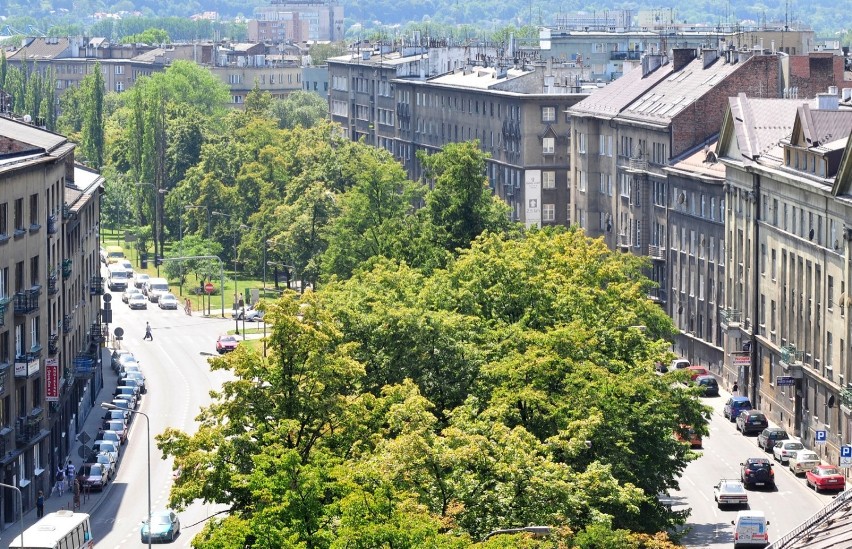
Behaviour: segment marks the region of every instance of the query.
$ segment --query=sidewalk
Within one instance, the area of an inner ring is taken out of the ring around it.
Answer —
[[[80,434],[72,444],[69,454],[78,472],[84,460],[80,455],[82,433],[86,433],[90,437],[89,444],[93,443],[102,422],[104,410],[100,408],[100,403],[111,400],[117,383],[117,376],[111,368],[111,351],[105,347],[102,351],[103,377],[103,387],[96,396],[96,403],[81,426]],[[64,509],[73,509],[73,492],[66,488],[63,495],[59,496],[56,492],[50,493],[45,492],[45,514]],[[93,513],[99,506],[104,497],[110,490],[112,482],[101,492],[85,493],[81,494],[81,504],[79,512]],[[0,537],[3,547],[20,533],[20,522],[9,525]],[[24,529],[28,528],[38,521],[37,512],[34,508],[24,514]],[[54,475],[55,471],[45,471],[51,479]]]

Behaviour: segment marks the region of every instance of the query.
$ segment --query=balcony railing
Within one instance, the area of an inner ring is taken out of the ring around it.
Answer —
[[[667,303],[667,293],[665,289],[659,288],[653,288],[648,293],[648,298],[655,302],[660,303]]]
[[[70,206],[67,204],[63,204],[62,215],[64,217],[62,218],[66,220],[70,218],[72,213],[71,210]]]
[[[658,260],[665,260],[665,247],[657,245],[649,245],[648,250],[648,255],[652,258]]]
[[[14,310],[16,315],[22,315],[30,313],[37,310],[39,305],[39,297],[41,293],[41,286],[34,286],[31,288],[21,292],[17,292],[14,296]]]
[[[105,342],[104,333],[102,327],[99,323],[93,323],[90,327],[89,334],[91,342],[96,345]]]
[[[57,353],[59,349],[58,341],[60,336],[57,334],[50,334],[48,341],[48,353],[52,355]]]
[[[50,215],[47,219],[47,230],[48,234],[56,234],[58,230],[58,219],[56,215]]]
[[[848,387],[841,389],[840,394],[840,398],[841,404],[848,409],[852,410],[852,388]]]
[[[621,248],[629,248],[630,246],[630,239],[629,235],[625,234],[618,234],[617,237],[618,246]]]
[[[735,309],[721,309],[719,312],[720,318],[722,323],[730,325],[733,324],[738,324],[742,322],[742,311]]]
[[[642,158],[630,158],[629,163],[629,168],[636,170],[648,170],[648,163],[646,159]]]
[[[16,441],[20,444],[25,444],[40,434],[43,416],[43,412],[41,408],[34,408],[28,416],[22,416],[16,419]]]
[[[789,345],[781,348],[780,352],[781,356],[781,362],[788,365],[799,364],[803,362],[804,356],[804,351],[798,351],[794,345]]]
[[[641,51],[612,51],[609,59],[615,61],[620,60],[639,60],[641,56]]]
[[[55,295],[58,291],[58,278],[56,274],[50,274],[48,277],[48,295]]]
[[[70,315],[64,315],[63,318],[62,329],[63,327],[63,333],[67,334],[71,332],[73,327],[72,322],[73,317]]]
[[[90,281],[90,295],[104,295],[104,278],[100,276],[93,276]]]
[[[73,263],[71,259],[65,259],[62,263],[62,273],[63,279],[69,279],[72,273],[72,267]]]

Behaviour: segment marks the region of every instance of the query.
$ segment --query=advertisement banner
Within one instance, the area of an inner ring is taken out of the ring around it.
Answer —
[[[541,204],[541,170],[526,170],[525,175],[525,188],[524,192],[525,206],[525,216],[524,218],[527,228],[534,226],[541,227],[541,215],[542,211]]]
[[[749,366],[751,363],[751,357],[750,353],[732,353],[732,365],[736,367],[745,366]]]
[[[55,358],[49,358],[45,360],[45,389],[46,401],[51,402],[57,402],[59,399],[59,369],[58,360]]]

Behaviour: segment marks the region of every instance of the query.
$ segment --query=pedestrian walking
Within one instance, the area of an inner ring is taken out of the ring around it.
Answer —
[[[185,311],[187,315],[191,316],[192,314],[192,307],[190,299],[187,297],[185,300]]]
[[[65,476],[69,484],[69,489],[72,485],[72,483],[76,476],[76,470],[74,464],[69,460],[67,464],[65,472]]]
[[[55,476],[56,480],[53,491],[58,492],[58,495],[61,496],[64,494],[65,481],[65,477],[64,470],[59,465]]]
[[[74,510],[80,510],[80,500],[81,488],[79,479],[75,477],[73,481],[73,506]]]
[[[738,393],[739,385],[738,387],[738,382],[735,381],[732,387],[732,394],[736,395]]]
[[[44,515],[44,498],[43,491],[39,490],[38,497],[36,502],[37,514],[37,518],[42,518]]]
[[[148,340],[153,341],[152,332],[150,325],[148,322],[146,322],[145,335],[142,340]]]

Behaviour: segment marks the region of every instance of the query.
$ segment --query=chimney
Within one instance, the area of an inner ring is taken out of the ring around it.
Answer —
[[[837,111],[839,108],[839,96],[835,93],[817,93],[818,105],[818,110],[829,111]]]
[[[696,50],[693,48],[673,48],[673,71],[675,72],[679,71],[690,62],[696,58]]]
[[[651,73],[662,65],[662,61],[663,57],[661,54],[646,54],[642,59],[642,76],[644,77]]]
[[[702,52],[703,68],[705,69],[709,66],[714,62],[715,62],[718,57],[718,51],[713,49],[704,49]]]

